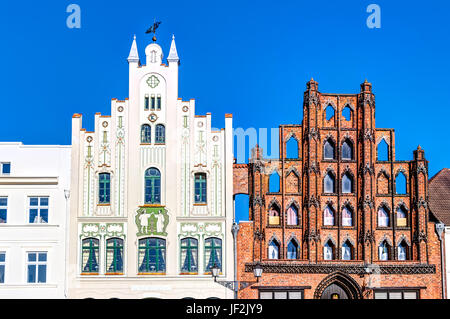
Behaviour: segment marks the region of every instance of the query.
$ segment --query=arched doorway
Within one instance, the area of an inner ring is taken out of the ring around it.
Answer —
[[[314,299],[362,299],[362,292],[360,287],[356,281],[352,278],[346,274],[341,272],[336,272],[326,277],[319,285],[318,285],[314,295]]]

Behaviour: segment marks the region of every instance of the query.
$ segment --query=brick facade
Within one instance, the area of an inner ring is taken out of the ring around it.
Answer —
[[[235,194],[250,194],[249,222],[241,223],[237,241],[238,249],[238,281],[255,281],[252,270],[256,263],[262,263],[264,272],[260,282],[240,291],[239,298],[258,298],[260,292],[269,289],[298,289],[303,291],[305,298],[321,298],[325,289],[331,285],[336,285],[344,290],[347,298],[374,298],[373,288],[399,289],[407,287],[418,292],[419,298],[441,298],[442,294],[440,248],[441,244],[435,230],[436,220],[428,210],[428,162],[421,147],[414,151],[414,159],[410,161],[396,161],[395,156],[395,138],[393,129],[381,129],[375,127],[375,97],[370,83],[364,81],[359,94],[326,94],[318,92],[318,83],[311,79],[304,96],[303,125],[280,125],[280,160],[265,160],[258,146],[254,149],[249,164],[235,164],[234,189]],[[269,187],[270,176],[276,172],[280,177],[279,191],[270,192]],[[401,173],[406,177],[406,193],[398,194],[396,190],[398,177]],[[298,158],[288,158],[286,145],[293,142],[298,148]],[[388,158],[382,160],[377,156],[379,143],[387,143]],[[378,212],[382,209],[386,212],[389,220],[385,228],[380,224]],[[268,256],[271,241],[278,247],[278,256],[274,255]],[[388,260],[381,260],[379,247],[384,242]],[[325,260],[324,244],[330,245],[332,260]],[[343,244],[349,247],[350,260],[343,260]],[[295,260],[287,252],[290,241],[296,249]],[[332,191],[324,189],[327,174],[332,181]],[[350,191],[343,191],[344,178],[349,182]],[[330,106],[334,111],[334,116],[327,116],[327,110]],[[327,147],[333,150],[331,156],[323,150]],[[331,212],[327,220],[324,215],[325,208]],[[373,270],[371,276],[366,273],[367,265]],[[344,142],[349,146],[345,157]],[[401,252],[398,245],[405,247]],[[349,112],[345,118],[342,112]]]

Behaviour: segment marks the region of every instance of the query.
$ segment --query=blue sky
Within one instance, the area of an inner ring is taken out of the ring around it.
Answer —
[[[127,59],[133,35],[137,35],[141,55],[150,38],[144,33],[155,17],[163,22],[158,33],[159,42],[167,54],[172,33],[176,35],[177,47],[181,60],[179,93],[183,99],[196,98],[198,114],[213,112],[213,126],[224,127],[224,113],[234,113],[234,127],[272,128],[282,124],[302,123],[302,98],[306,83],[312,77],[318,81],[320,91],[331,93],[357,93],[365,78],[372,82],[377,101],[376,110],[377,128],[396,128],[396,159],[407,160],[412,158],[412,152],[419,144],[425,149],[431,176],[444,167],[450,167],[447,127],[450,103],[446,100],[449,84],[449,26],[447,22],[450,6],[449,1],[383,1],[377,0],[257,1],[113,1],[86,0],[56,1],[2,1],[0,12],[2,48],[0,52],[0,87],[2,101],[0,123],[0,141],[21,141],[27,144],[70,144],[70,126],[73,113],[84,113],[84,127],[91,131],[95,112],[110,114],[110,98],[124,99],[128,96]],[[81,6],[82,29],[68,29],[66,25],[66,7],[73,2]],[[366,8],[371,2],[381,6],[381,29],[368,29]]]

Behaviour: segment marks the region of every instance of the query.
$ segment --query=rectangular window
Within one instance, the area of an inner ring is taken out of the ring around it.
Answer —
[[[150,102],[149,101],[149,95],[146,95],[145,98],[144,106],[144,110],[149,110],[149,106]]]
[[[374,299],[419,299],[418,295],[419,297],[418,291],[414,290],[388,289],[390,290],[378,290],[374,292]]]
[[[28,252],[27,255],[27,283],[46,283],[47,271],[47,252]]]
[[[259,295],[259,299],[303,299],[303,290],[276,290],[272,291],[260,291]]]
[[[0,197],[0,224],[3,223],[7,223],[7,210],[8,198],[6,197]]]
[[[161,105],[162,101],[161,99],[161,95],[158,95],[157,98],[157,104],[156,108],[157,110],[161,110]]]
[[[6,257],[6,253],[4,252],[0,252],[0,283],[4,283],[5,281],[5,275]]]
[[[48,223],[49,203],[49,197],[30,197],[29,200],[29,223],[32,224],[40,224],[38,223],[46,224]]]
[[[195,204],[206,204],[207,202],[207,194],[206,196],[207,189],[207,185],[206,174],[202,173],[198,174],[195,174]]]
[[[108,173],[103,173],[99,174],[99,204],[110,204],[110,174]]]
[[[155,95],[152,95],[151,98],[151,110],[155,110],[155,106],[156,102],[155,99]]]
[[[11,172],[11,163],[7,162],[3,163],[1,163],[1,174],[5,175],[9,175]]]

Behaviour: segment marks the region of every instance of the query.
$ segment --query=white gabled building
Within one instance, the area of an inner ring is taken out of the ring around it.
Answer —
[[[82,127],[82,115],[74,115],[72,125],[72,173],[70,225],[69,298],[233,298],[233,292],[212,281],[210,269],[215,263],[222,267],[222,276],[218,279],[232,281],[234,277],[232,225],[233,221],[233,136],[231,115],[225,116],[225,129],[217,131],[211,129],[211,114],[195,116],[195,100],[183,101],[178,98],[178,82],[179,60],[174,38],[165,65],[162,48],[155,42],[145,48],[146,65],[141,65],[135,37],[129,56],[129,98],[123,101],[111,100],[111,116],[95,115],[95,132],[86,132]]]
[[[25,146],[20,143],[0,143],[0,299],[10,298],[37,299],[52,299],[65,298],[66,260],[66,224],[69,207],[70,168],[71,150],[70,146]]]

